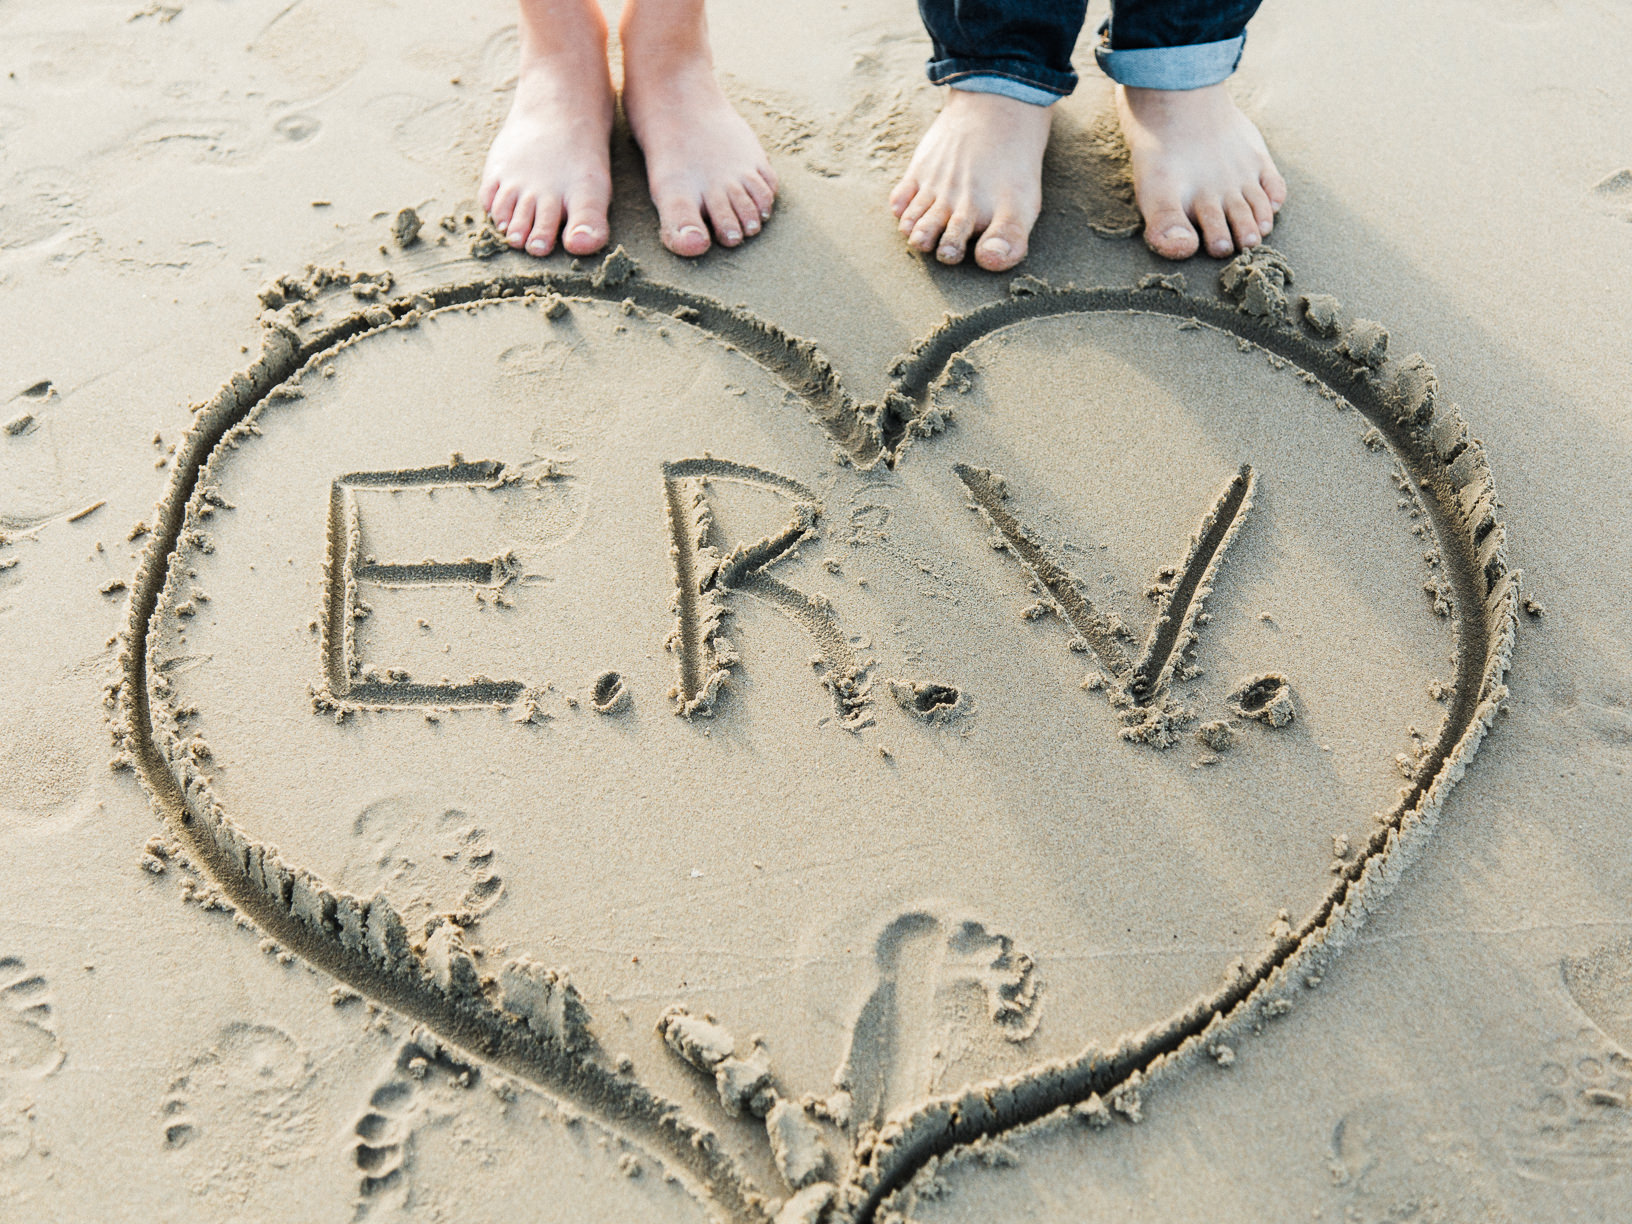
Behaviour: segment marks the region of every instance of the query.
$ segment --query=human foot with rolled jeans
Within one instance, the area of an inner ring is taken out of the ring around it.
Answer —
[[[977,264],[1002,272],[1023,260],[1041,204],[1041,169],[1054,103],[1074,90],[1077,79],[1070,58],[1086,15],[1086,0],[918,0],[934,51],[927,70],[932,83],[950,87],[941,113],[920,144],[889,202],[911,247],[950,265],[963,262],[972,241]],[[1258,130],[1234,104],[1223,84],[1239,63],[1248,22],[1261,0],[1113,0],[1111,16],[1100,28],[1095,60],[1113,80],[1147,245],[1169,259],[1186,259],[1202,248],[1217,258],[1257,245],[1269,234],[1287,191]]]
[[[597,0],[520,0],[521,64],[512,108],[488,155],[477,200],[513,247],[543,257],[560,245],[575,256],[594,253],[610,240],[608,213],[612,192],[609,149],[616,100],[607,56],[608,28]],[[759,233],[771,214],[778,183],[756,137],[728,101],[714,77],[703,0],[625,0],[619,28],[624,64],[623,105],[632,131],[645,156],[649,190],[657,208],[662,242],[678,255],[699,256],[715,242],[730,248]]]

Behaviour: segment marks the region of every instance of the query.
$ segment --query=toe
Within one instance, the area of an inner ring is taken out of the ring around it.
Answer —
[[[584,184],[566,197],[565,204],[566,222],[562,245],[572,255],[590,255],[601,249],[609,241],[610,231],[607,214],[610,202],[610,185]]]
[[[919,220],[935,203],[936,199],[934,192],[921,188],[902,211],[899,218],[899,231],[904,235],[910,235]]]
[[[950,206],[938,200],[918,220],[912,229],[908,242],[913,249],[926,253],[935,249],[942,233],[950,217],[951,211]]]
[[[1028,250],[1030,223],[1014,211],[999,208],[976,246],[976,262],[985,270],[995,272],[1007,271],[1023,260]]]
[[[538,205],[530,234],[527,239],[525,250],[533,256],[546,256],[553,250],[556,238],[561,226],[562,208],[560,201],[551,199]]]
[[[759,208],[750,196],[744,184],[736,183],[728,187],[728,196],[744,235],[751,237],[759,233],[762,225]]]
[[[936,257],[942,264],[953,265],[961,263],[966,256],[969,242],[976,228],[977,216],[971,208],[963,207],[954,211],[936,248]]]
[[[1259,182],[1273,209],[1278,212],[1287,199],[1288,193],[1286,183],[1274,166],[1270,164],[1260,176]]]
[[[660,239],[669,250],[684,257],[695,257],[704,253],[711,244],[697,200],[689,196],[676,196],[659,202]]]
[[[1231,232],[1237,249],[1246,249],[1256,246],[1260,240],[1259,230],[1252,209],[1244,197],[1236,196],[1226,200],[1225,211]]]
[[[1194,219],[1200,229],[1203,242],[1208,253],[1220,259],[1233,253],[1234,245],[1221,201],[1214,197],[1207,197],[1194,202]]]
[[[496,194],[488,211],[496,227],[502,230],[506,229],[515,210],[519,194],[516,188],[504,185]]]
[[[1252,212],[1260,237],[1265,239],[1271,232],[1274,225],[1274,207],[1259,184],[1255,183],[1249,185],[1243,193],[1245,199]]]
[[[919,191],[919,186],[915,177],[910,174],[901,179],[891,192],[889,198],[891,213],[900,219]]]
[[[744,181],[743,186],[757,208],[761,225],[770,219],[775,197],[775,190],[762,174],[755,173],[748,176]]]
[[[1175,203],[1149,212],[1144,233],[1145,241],[1152,251],[1165,258],[1176,260],[1188,259],[1195,254],[1199,246],[1198,235],[1189,218]]]
[[[478,194],[477,201],[483,213],[489,213],[499,190],[499,179],[495,176],[484,175]]]
[[[520,198],[506,228],[506,240],[512,248],[519,249],[523,247],[533,226],[537,209],[535,197],[528,193]]]
[[[729,247],[740,245],[743,235],[741,224],[732,205],[728,191],[723,187],[711,188],[704,198],[704,209],[712,226],[715,237],[723,245]]]

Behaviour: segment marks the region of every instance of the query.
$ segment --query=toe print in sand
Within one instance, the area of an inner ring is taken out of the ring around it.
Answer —
[[[1138,1121],[1165,1069],[1200,1057],[1227,1061],[1238,1031],[1287,1013],[1420,844],[1501,703],[1514,600],[1488,469],[1422,358],[1389,359],[1384,329],[1290,290],[1291,269],[1262,250],[1229,265],[1218,298],[1164,276],[1134,289],[1059,290],[1022,278],[1009,298],[947,322],[897,363],[880,401],[861,403],[813,347],[729,307],[642,279],[620,252],[593,274],[545,274],[385,299],[313,333],[314,279],[268,290],[277,318],[262,360],[202,410],[132,604],[124,709],[143,775],[203,866],[270,936],[460,1051],[573,1102],[720,1216],[867,1219],[933,1155],[1072,1109],[1095,1125]],[[423,816],[376,807],[383,790],[438,796]]]
[[[0,955],[0,1202],[7,1187],[4,1167],[24,1160],[36,1147],[34,1128],[36,1087],[64,1063],[64,1051],[53,1022],[50,989],[44,977],[31,971],[20,957]]]

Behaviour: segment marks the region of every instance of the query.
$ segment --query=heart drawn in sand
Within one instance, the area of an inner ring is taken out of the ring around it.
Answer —
[[[119,734],[145,786],[213,888],[273,940],[449,1045],[572,1102],[655,1158],[725,1219],[866,1220],[937,1157],[1019,1125],[1136,1122],[1150,1086],[1200,1058],[1227,1063],[1242,1029],[1286,1012],[1384,895],[1429,833],[1502,703],[1517,595],[1485,457],[1422,358],[1388,359],[1386,332],[1322,296],[1291,294],[1292,269],[1262,248],[1227,266],[1218,298],[1191,295],[1174,275],[1127,288],[1058,289],[1021,277],[1005,299],[947,320],[897,363],[878,403],[858,402],[815,348],[721,303],[642,278],[620,250],[593,274],[514,274],[386,298],[315,328],[333,274],[274,283],[261,358],[198,409],[131,594]],[[414,892],[422,826],[478,865]],[[386,829],[394,788],[423,794],[441,816]]]

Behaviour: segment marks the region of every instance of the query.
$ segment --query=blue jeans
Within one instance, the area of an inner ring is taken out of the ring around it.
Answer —
[[[918,0],[919,11],[934,47],[927,69],[931,82],[971,91],[994,93],[1046,106],[1071,92],[1078,80],[1070,59],[1086,15],[1086,0]],[[1100,68],[1116,82],[1133,87],[1183,90],[1215,84],[1233,73],[1244,47],[1246,26],[1262,0],[1112,0],[1112,15],[1100,28],[1095,54]]]

